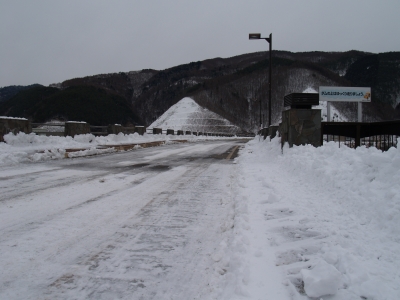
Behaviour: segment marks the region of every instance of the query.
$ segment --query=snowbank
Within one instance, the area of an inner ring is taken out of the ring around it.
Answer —
[[[248,293],[255,299],[268,292],[265,287],[280,285],[282,280],[292,299],[306,299],[310,297],[328,299],[400,299],[400,150],[393,148],[384,153],[374,148],[361,147],[352,149],[330,142],[321,147],[303,146],[281,149],[279,138],[261,141],[257,138],[247,144],[237,161],[239,173],[236,204],[235,229],[235,238],[231,246],[237,259],[243,262],[237,273],[236,283],[243,294]],[[283,293],[276,288],[271,288],[273,293]],[[287,299],[283,296],[275,299]]]
[[[228,139],[230,138],[186,135],[181,136],[173,135],[153,135],[149,134],[139,135],[138,133],[130,134],[119,133],[118,135],[111,134],[107,136],[96,137],[91,134],[78,135],[74,137],[44,136],[33,134],[26,134],[21,132],[16,135],[10,133],[4,136],[5,143],[0,143],[0,165],[10,165],[24,162],[45,160],[52,159],[60,159],[65,157],[66,149],[80,149],[80,151],[69,153],[69,157],[73,157],[100,154],[113,152],[113,149],[101,149],[101,146],[143,143],[155,141],[162,141],[169,143],[173,140],[186,140],[189,142],[195,142],[201,140]]]

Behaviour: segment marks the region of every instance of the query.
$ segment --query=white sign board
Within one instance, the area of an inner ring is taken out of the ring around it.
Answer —
[[[371,102],[371,87],[346,87],[324,86],[319,86],[319,101],[345,102]]]

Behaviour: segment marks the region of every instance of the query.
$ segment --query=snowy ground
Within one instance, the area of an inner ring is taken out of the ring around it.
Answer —
[[[306,295],[319,299],[369,299],[400,299],[400,151],[394,148],[384,153],[373,148],[360,147],[356,150],[345,147],[339,148],[333,141],[318,148],[307,146],[280,149],[278,137],[270,142],[254,140],[248,143],[238,159],[238,177],[235,206],[235,237],[230,247],[241,265],[236,275],[236,293],[231,299],[237,298],[241,294],[250,299],[309,299]],[[281,277],[281,284],[288,288],[282,292],[282,286],[276,283],[276,277]]]
[[[28,155],[40,145],[26,142],[26,135],[8,138],[14,142],[8,145],[3,144],[0,153],[4,159],[0,171],[0,299],[285,299],[364,300],[400,299],[400,151],[394,148],[386,152],[364,148],[350,149],[330,142],[319,148],[305,146],[281,149],[279,139],[260,141],[258,137],[246,144],[232,163],[230,153],[242,146],[242,142],[233,140],[208,141],[164,146],[81,158],[63,159],[56,157],[34,160]],[[78,139],[87,140],[87,135],[70,140],[64,145],[75,145]],[[42,147],[49,145],[51,139],[42,141]],[[18,159],[17,151],[24,154]]]

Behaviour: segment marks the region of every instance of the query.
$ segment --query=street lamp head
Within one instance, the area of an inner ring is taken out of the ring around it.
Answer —
[[[249,37],[250,40],[255,39],[261,39],[261,34],[259,33],[251,33],[250,32]]]
[[[267,42],[271,44],[272,42],[272,32],[269,36],[269,38],[264,38],[268,41]]]

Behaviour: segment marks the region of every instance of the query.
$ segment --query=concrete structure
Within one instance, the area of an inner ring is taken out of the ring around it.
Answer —
[[[300,145],[311,144],[316,147],[321,145],[321,109],[295,109],[291,108],[282,112],[282,123],[280,127],[281,142],[283,147],[284,143],[288,143],[291,148],[294,145]]]
[[[134,132],[136,133],[136,132],[140,135],[144,135],[146,132],[146,127],[144,126],[135,126]]]
[[[136,128],[134,127],[136,126],[131,126],[129,127],[122,127],[122,132],[125,134],[133,134],[137,132]]]
[[[5,141],[4,140],[3,136],[11,132],[14,134],[21,132],[28,134],[32,132],[32,128],[30,123],[27,119],[19,118],[11,118],[3,117],[5,118],[0,118],[0,142],[1,142]]]
[[[153,134],[162,134],[162,128],[153,128]]]
[[[174,130],[172,129],[167,129],[167,135],[174,135]]]
[[[86,134],[91,132],[89,123],[84,122],[80,122],[70,121],[65,123],[65,136],[70,136],[74,137],[76,135],[82,134]]]
[[[261,129],[261,135],[263,136],[263,140],[264,138],[265,140],[268,135],[268,129],[269,128],[265,127]]]
[[[118,133],[123,132],[123,128],[122,126],[118,124],[113,124],[115,125],[108,125],[107,129],[107,133],[110,134],[120,134]]]
[[[275,136],[276,138],[276,136],[279,126],[270,126],[268,129],[268,137],[269,135],[270,139],[273,139]]]

